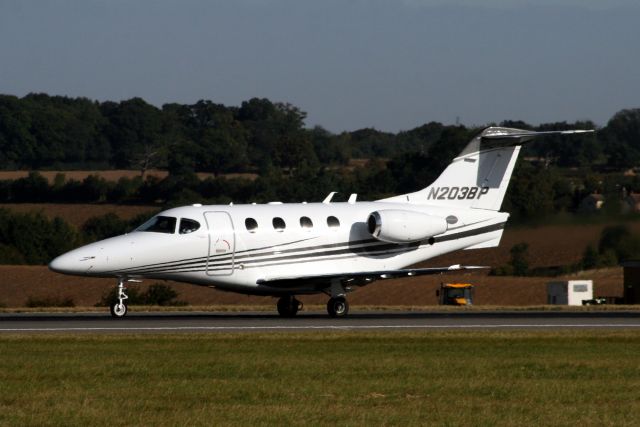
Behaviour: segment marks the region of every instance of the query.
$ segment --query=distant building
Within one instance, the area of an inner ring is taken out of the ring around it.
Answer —
[[[551,305],[567,305],[578,306],[583,304],[583,301],[593,299],[593,280],[571,280],[569,281],[548,282],[547,287],[547,303]]]
[[[630,260],[621,263],[623,270],[624,280],[623,278],[624,288],[624,292],[622,302],[624,304],[640,304],[640,260]]]
[[[595,212],[601,209],[604,202],[604,197],[600,194],[593,193],[585,197],[581,202],[579,206],[578,211],[584,213],[588,213]]]

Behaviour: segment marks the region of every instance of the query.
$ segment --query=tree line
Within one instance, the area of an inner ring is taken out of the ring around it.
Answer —
[[[78,230],[59,217],[49,219],[41,212],[17,213],[0,207],[0,264],[47,264],[54,258],[81,245],[125,233],[134,229],[148,219],[150,215],[142,214],[127,221],[112,213],[90,218]]]
[[[25,169],[135,169],[143,172],[151,168],[163,168],[179,174],[183,170],[204,171],[218,174],[228,172],[264,172],[270,168],[290,170],[304,166],[324,166],[346,164],[351,158],[367,158],[401,159],[407,154],[431,157],[439,153],[432,149],[437,142],[440,147],[457,147],[458,143],[465,144],[480,128],[430,122],[410,130],[392,133],[369,128],[335,134],[321,127],[307,128],[305,124],[306,113],[290,104],[255,98],[243,102],[239,107],[221,105],[208,100],[201,100],[194,104],[165,104],[160,109],[138,98],[115,102],[98,102],[83,98],[30,94],[22,98],[0,94],[0,169],[10,170]],[[594,167],[625,168],[635,166],[640,159],[640,109],[619,110],[597,134],[573,137],[569,143],[563,137],[549,137],[526,148],[525,156],[534,156],[561,167]],[[595,128],[595,124],[589,121],[547,123],[536,126],[520,121],[509,120],[498,124],[505,126],[539,130],[557,130],[575,128]]]
[[[292,202],[322,200],[329,191],[339,191],[344,199],[351,193],[359,193],[359,200],[370,200],[417,190],[431,182],[480,129],[430,122],[411,130],[394,133],[365,129],[335,134],[320,127],[305,128],[306,114],[295,106],[254,98],[234,107],[203,100],[193,104],[166,104],[158,108],[138,98],[117,102],[102,102],[41,94],[31,94],[21,98],[0,94],[0,169],[80,169],[89,170],[119,168],[140,170],[140,177],[109,182],[94,175],[78,182],[60,174],[51,183],[35,172],[25,178],[0,181],[0,202],[100,202],[156,204],[163,206],[190,203],[239,203],[275,201]],[[640,162],[640,109],[619,110],[596,134],[576,135],[570,138],[549,137],[525,146],[503,207],[519,221],[543,217],[560,212],[577,212],[584,197],[594,192],[607,195],[608,210],[615,213],[622,191],[640,191],[640,178],[624,172]],[[505,121],[499,125],[537,130],[550,130],[597,127],[591,122],[551,123],[534,126],[518,121]],[[251,172],[259,174],[256,179],[230,178],[222,174],[231,172]],[[168,178],[160,179],[144,174],[151,168],[162,168],[169,171]],[[194,172],[213,172],[214,178],[198,179]],[[349,160],[365,159],[354,167]]]
[[[194,174],[170,175],[162,180],[154,176],[129,178],[124,177],[115,182],[92,174],[82,181],[67,179],[61,172],[50,182],[38,172],[31,172],[24,178],[0,181],[0,203],[104,203],[156,205],[160,208],[198,203],[209,204],[246,203],[320,201],[331,191],[338,191],[335,201],[343,201],[352,193],[358,193],[358,200],[374,200],[415,190],[431,179],[430,172],[441,168],[425,169],[411,163],[412,157],[405,162],[392,161],[386,164],[372,160],[368,166],[349,170],[334,170],[327,168],[302,168],[296,171],[295,179],[276,170],[253,179],[223,177],[200,179]],[[539,168],[528,162],[521,162],[514,173],[502,210],[511,213],[515,222],[539,221],[560,213],[579,214],[612,218],[630,210],[621,198],[624,188],[627,192],[640,190],[640,176],[620,173],[574,175],[558,167]],[[594,192],[607,195],[604,207],[599,212],[581,212],[583,199]]]
[[[115,102],[98,102],[83,98],[72,98],[42,94],[30,94],[22,98],[0,94],[0,169],[136,169],[143,172],[151,168],[163,168],[179,174],[183,170],[205,171],[217,174],[227,172],[263,171],[271,167],[289,169],[303,165],[344,164],[352,157],[390,157],[400,151],[416,150],[438,134],[443,125],[428,125],[421,129],[396,135],[369,129],[335,135],[319,127],[307,130],[304,123],[306,114],[293,105],[255,98],[245,102],[239,107],[230,107],[203,100],[192,105],[166,104],[158,108],[138,98]]]

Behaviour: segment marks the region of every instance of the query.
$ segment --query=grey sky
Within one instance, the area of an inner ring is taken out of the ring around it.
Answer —
[[[496,0],[481,2],[468,0],[318,1],[251,0],[215,1],[0,1],[0,92],[22,96],[32,91],[117,101],[137,95],[158,106],[168,102],[192,103],[203,98],[234,106],[254,96],[292,103],[308,113],[307,125],[321,125],[333,131],[352,130],[368,126],[391,131],[409,129],[433,120],[449,123],[480,124],[518,118],[532,123],[589,118],[602,125],[619,109],[640,106],[640,1],[553,0]]]

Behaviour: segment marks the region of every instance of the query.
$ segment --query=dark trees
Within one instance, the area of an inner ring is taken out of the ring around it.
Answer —
[[[112,151],[111,163],[117,168],[131,169],[140,169],[142,175],[150,168],[164,165],[166,158],[166,141],[164,137],[162,114],[160,110],[139,98],[134,98],[118,103],[108,102],[101,104],[101,110],[108,122],[105,132],[110,143]]]

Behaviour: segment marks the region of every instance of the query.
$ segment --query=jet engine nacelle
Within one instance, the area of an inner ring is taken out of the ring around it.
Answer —
[[[447,229],[447,223],[446,219],[422,213],[402,210],[382,210],[372,212],[369,216],[367,222],[368,230],[374,238],[382,241],[394,243],[405,243],[425,240],[437,235],[444,233]]]

